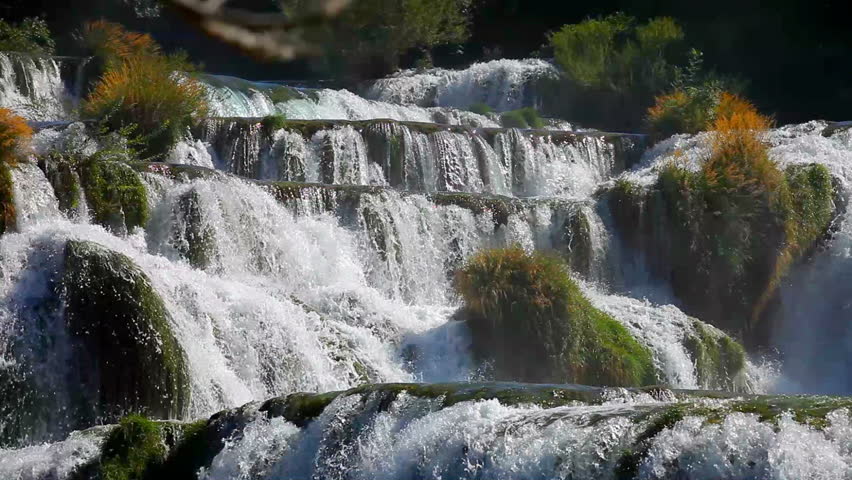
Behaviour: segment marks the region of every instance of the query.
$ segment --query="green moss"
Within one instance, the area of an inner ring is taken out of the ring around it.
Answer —
[[[520,128],[524,129],[528,128],[537,129],[541,129],[545,127],[545,123],[536,110],[530,107],[502,113],[500,119],[501,125],[506,128]]]
[[[0,161],[0,236],[8,230],[12,230],[16,228],[16,212],[14,202],[14,198],[13,181],[10,168],[5,162]]]
[[[112,431],[104,444],[100,468],[100,475],[102,480],[144,480],[148,471],[163,463],[167,452],[166,446],[161,437],[161,426],[147,418],[137,415],[131,415],[122,419],[119,425]]]
[[[276,86],[265,90],[265,92],[272,102],[276,104],[281,103],[285,103],[291,100],[300,99],[304,98],[303,94],[297,90],[286,86]]]
[[[722,332],[699,321],[694,319],[693,323],[694,335],[688,336],[685,340],[685,345],[696,366],[698,381],[701,388],[734,391],[739,389],[735,379],[745,366],[745,352],[742,346]]]
[[[286,117],[282,114],[276,114],[274,115],[269,115],[265,117],[261,120],[261,124],[268,135],[270,135],[276,131],[285,128],[287,125],[287,121]]]
[[[636,386],[655,383],[656,375],[650,351],[638,343],[621,324],[608,315],[592,306],[569,276],[563,263],[558,259],[538,253],[528,254],[518,247],[485,251],[472,258],[456,276],[456,287],[464,302],[473,339],[474,352],[480,359],[493,361],[495,378],[529,382],[569,382],[593,385]]]
[[[475,103],[470,105],[467,110],[474,113],[481,115],[487,115],[493,112],[493,109],[488,105],[484,103]]]
[[[79,417],[92,420],[114,418],[124,412],[142,412],[162,418],[176,418],[182,416],[189,403],[189,380],[184,352],[172,332],[169,314],[162,300],[154,290],[148,277],[127,257],[90,242],[68,241],[65,251],[64,272],[62,280],[65,318],[74,344],[74,357],[79,384]]]
[[[122,162],[112,161],[101,161],[94,159],[88,159],[80,165],[80,178],[93,219],[98,223],[116,232],[125,232],[137,227],[143,227],[147,221],[149,213],[145,186],[140,177],[130,166]]]

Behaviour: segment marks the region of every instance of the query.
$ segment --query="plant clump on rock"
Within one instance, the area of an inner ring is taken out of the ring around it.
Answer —
[[[750,342],[763,343],[770,333],[761,320],[776,294],[778,285],[794,261],[806,254],[827,231],[834,216],[834,188],[830,173],[821,165],[790,166],[784,172],[769,156],[769,148],[761,137],[771,124],[770,119],[758,113],[752,105],[738,97],[725,93],[720,98],[708,143],[710,153],[697,170],[674,159],[662,167],[656,182],[649,191],[625,181],[619,182],[611,195],[610,203],[617,226],[628,244],[644,252],[649,259],[653,272],[670,281],[675,294],[682,302],[686,312]]]
[[[464,303],[464,313],[473,338],[473,348],[479,358],[492,362],[495,379],[531,382],[581,383],[590,385],[636,386],[654,383],[656,375],[649,350],[638,343],[620,323],[592,305],[569,275],[562,260],[540,253],[529,253],[518,247],[484,251],[473,257],[456,276],[455,285]]]

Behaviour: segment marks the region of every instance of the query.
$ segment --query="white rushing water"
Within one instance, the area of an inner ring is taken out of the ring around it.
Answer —
[[[72,99],[67,92],[61,76],[60,67],[61,61],[47,57],[37,57],[4,52],[0,52],[0,108],[8,108],[30,121],[49,121],[64,120],[69,117]]]
[[[299,89],[262,83],[253,83],[221,76],[208,76],[205,85],[210,101],[211,115],[221,117],[261,117],[280,114],[291,120],[358,120],[385,119],[482,127],[498,127],[498,122],[493,118],[466,111],[449,108],[424,108],[365,99],[345,89]],[[288,95],[284,99],[275,95],[276,87],[279,91],[286,90]]]
[[[234,436],[200,477],[206,479],[348,478],[353,479],[391,478],[598,479],[632,478],[643,479],[696,479],[721,478],[734,480],[807,478],[812,479],[846,479],[852,472],[852,427],[847,409],[837,410],[827,415],[828,427],[821,431],[794,421],[789,415],[781,415],[777,427],[760,421],[755,414],[735,413],[709,425],[702,416],[688,416],[657,433],[645,447],[646,454],[633,465],[633,475],[624,478],[622,459],[649,425],[647,414],[668,404],[643,396],[619,397],[602,405],[579,405],[545,408],[529,405],[507,406],[496,400],[468,401],[441,408],[441,399],[419,398],[403,394],[378,411],[379,398],[373,395],[354,395],[338,397],[317,420],[301,430],[279,418],[267,419],[262,415],[249,425],[241,436]],[[711,401],[705,406],[725,404]]]
[[[505,111],[536,105],[535,82],[544,78],[552,78],[558,76],[556,68],[551,64],[543,60],[534,59],[516,60],[505,59],[481,63],[476,63],[463,70],[432,69],[421,72],[414,70],[408,70],[397,73],[387,78],[375,81],[367,91],[365,97],[389,103],[447,107],[465,109],[474,104],[483,103],[498,111]]]
[[[259,123],[212,119],[206,122],[198,138],[182,142],[169,161],[180,162],[177,152],[199,152],[188,155],[186,163],[202,165],[208,155],[198,149],[205,144],[216,168],[242,176],[256,179],[315,182],[354,185],[385,185],[417,191],[441,191],[485,193],[523,197],[541,196],[580,199],[587,199],[602,182],[623,171],[633,151],[641,149],[642,138],[628,135],[608,137],[600,134],[536,133],[514,129],[489,133],[480,130],[428,128],[390,122],[372,122],[366,125],[314,124],[315,132],[306,134],[294,127],[277,130],[270,136]]]

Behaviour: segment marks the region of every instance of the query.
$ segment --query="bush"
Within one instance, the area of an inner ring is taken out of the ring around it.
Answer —
[[[495,379],[531,382],[571,382],[597,385],[636,386],[655,382],[655,373],[650,352],[642,346],[613,318],[592,306],[568,274],[562,260],[539,253],[528,254],[518,246],[504,249],[486,250],[473,257],[456,276],[455,285],[464,302],[476,355],[486,361],[493,361]]]
[[[83,28],[80,38],[82,45],[89,50],[91,55],[101,60],[106,68],[118,67],[122,62],[130,58],[145,56],[157,56],[162,54],[160,48],[150,35],[127,31],[122,25],[104,20],[99,20],[86,23]]]
[[[529,107],[503,113],[500,117],[501,125],[506,128],[529,128],[540,129],[545,127],[545,122],[534,108]]]
[[[270,134],[271,134],[277,130],[284,128],[287,124],[287,119],[285,115],[281,114],[277,114],[273,115],[269,115],[265,117],[260,121],[264,129]]]
[[[559,97],[559,101],[548,101],[546,105],[559,105],[559,110],[547,111],[587,125],[608,128],[639,128],[645,110],[653,103],[654,95],[669,87],[677,77],[678,65],[683,55],[682,49],[683,31],[673,19],[665,17],[654,18],[641,25],[633,18],[620,13],[597,19],[590,19],[578,24],[567,25],[549,37],[557,64],[563,69],[565,80],[562,84],[551,85],[551,95]]]
[[[32,54],[43,55],[53,55],[55,47],[54,41],[51,37],[51,33],[47,25],[46,21],[40,18],[28,18],[17,24],[12,24],[0,18],[0,51],[9,51]]]
[[[202,85],[191,77],[182,76],[174,71],[174,64],[167,58],[159,56],[141,56],[128,59],[104,74],[88,97],[83,108],[84,115],[90,118],[100,118],[115,132],[134,126],[143,136],[145,145],[141,154],[150,157],[160,157],[166,154],[180,138],[196,117],[201,116],[206,112],[206,93]]]

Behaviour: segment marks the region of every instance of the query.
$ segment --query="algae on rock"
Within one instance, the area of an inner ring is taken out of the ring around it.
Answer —
[[[75,372],[78,377],[82,411],[78,417],[92,420],[116,418],[127,412],[140,412],[160,418],[181,418],[189,405],[189,382],[185,354],[171,330],[170,316],[162,300],[154,290],[148,277],[126,256],[89,242],[71,240],[66,244],[62,287],[65,304],[64,314],[74,345]]]

